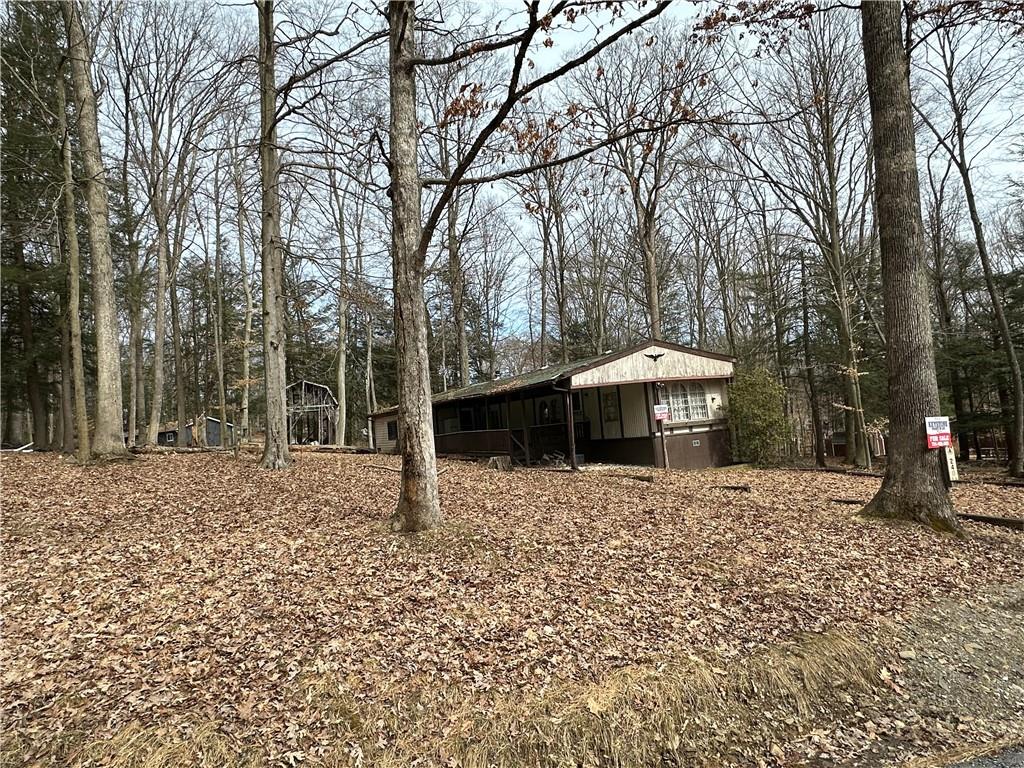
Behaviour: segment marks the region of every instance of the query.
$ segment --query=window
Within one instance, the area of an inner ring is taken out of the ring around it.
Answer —
[[[387,422],[387,436],[389,441],[397,440],[398,433],[397,428],[397,420],[391,420]]]
[[[674,382],[668,386],[668,398],[671,411],[671,421],[675,422],[684,421],[694,421],[707,420],[709,416],[706,394],[702,385],[698,383],[692,383]]]

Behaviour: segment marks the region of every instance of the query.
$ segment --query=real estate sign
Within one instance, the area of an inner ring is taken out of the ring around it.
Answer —
[[[926,429],[927,448],[931,449],[944,448],[951,445],[951,434],[949,421],[948,417],[938,416],[933,417],[926,417],[925,423]]]
[[[670,407],[666,404],[656,404],[654,407],[654,417],[656,421],[666,421],[670,419]]]

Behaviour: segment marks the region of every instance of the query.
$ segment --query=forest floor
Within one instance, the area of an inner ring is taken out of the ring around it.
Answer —
[[[143,455],[129,462],[83,468],[46,454],[5,455],[2,460],[3,541],[2,764],[87,766],[428,765],[810,765],[881,766],[941,753],[946,763],[1024,742],[1024,535],[1006,529],[966,522],[967,538],[957,539],[916,526],[862,520],[845,500],[871,498],[879,479],[838,474],[740,468],[672,473],[616,467],[578,473],[533,470],[502,473],[468,462],[445,462],[440,482],[446,523],[437,531],[410,537],[390,533],[386,523],[399,491],[394,457],[304,453],[284,472],[261,471],[253,457],[212,454]],[[972,483],[953,491],[958,511],[1024,515],[1024,490]]]

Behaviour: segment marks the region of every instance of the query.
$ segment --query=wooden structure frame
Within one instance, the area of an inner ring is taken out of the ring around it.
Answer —
[[[287,386],[286,391],[287,417],[287,431],[289,444],[313,444],[328,445],[339,444],[337,432],[339,403],[328,386],[304,380],[300,380]]]
[[[578,460],[679,467],[722,465],[730,461],[730,444],[724,412],[726,384],[733,374],[733,358],[664,342],[645,342],[621,351],[567,364],[547,367],[507,379],[486,382],[435,395],[433,410],[435,443],[438,454],[479,456],[508,455],[517,463],[526,465],[559,457],[574,467]],[[654,406],[664,400],[663,385],[676,381],[700,382],[708,400],[699,420],[681,420],[665,424],[654,421]],[[397,406],[371,415],[371,446],[381,450],[396,450]]]

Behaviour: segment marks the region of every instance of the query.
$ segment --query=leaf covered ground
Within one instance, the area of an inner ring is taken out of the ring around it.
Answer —
[[[502,473],[464,462],[445,463],[440,481],[446,522],[440,531],[409,537],[390,533],[385,522],[398,496],[397,460],[388,457],[301,453],[290,470],[260,471],[253,458],[210,454],[146,455],[128,463],[82,468],[48,455],[3,457],[3,753],[23,764],[115,764],[103,747],[178,734],[206,738],[219,750],[251,756],[251,764],[325,763],[373,765],[365,755],[415,733],[421,753],[438,762],[457,761],[440,746],[464,725],[458,711],[486,717],[509,703],[535,701],[576,687],[587,690],[622,671],[656,669],[680,659],[706,659],[712,670],[726,669],[807,633],[865,634],[921,605],[1024,579],[1024,537],[1011,531],[969,523],[964,541],[916,527],[861,520],[840,499],[870,498],[878,479],[792,471],[716,470],[668,473],[614,468],[572,474],[537,470]],[[1021,515],[1022,490],[973,484],[954,491],[958,511]],[[713,487],[749,484],[750,492]]]

